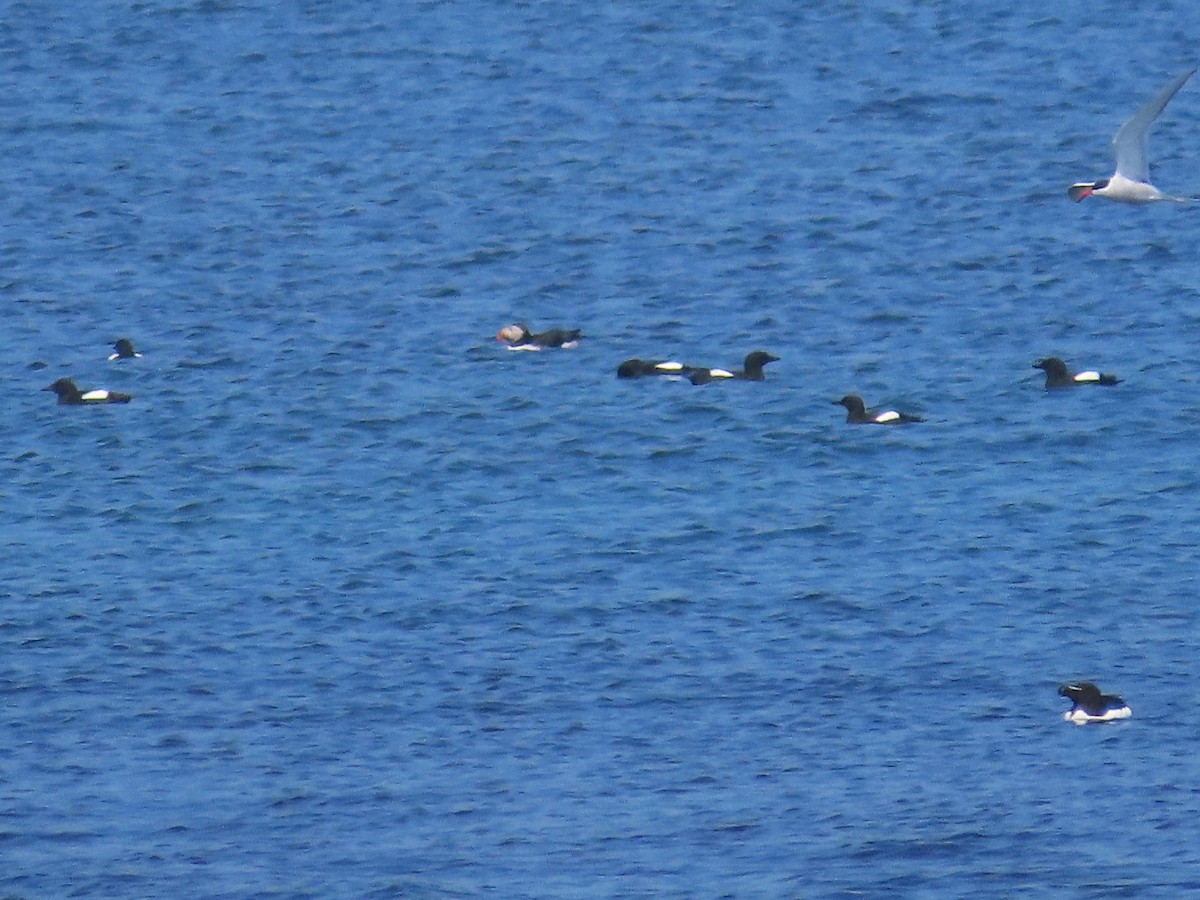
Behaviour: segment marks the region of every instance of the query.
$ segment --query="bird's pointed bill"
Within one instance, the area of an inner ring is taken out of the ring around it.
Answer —
[[[1094,184],[1090,183],[1078,183],[1071,186],[1068,190],[1068,195],[1073,201],[1078,202],[1084,199],[1092,194],[1094,190]]]

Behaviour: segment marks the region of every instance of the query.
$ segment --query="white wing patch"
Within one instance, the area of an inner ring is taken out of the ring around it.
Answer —
[[[726,370],[713,368],[709,370],[710,376],[714,378],[733,378],[734,374],[731,372]]]
[[[1090,383],[1100,381],[1101,376],[1099,372],[1093,371],[1085,371],[1076,374],[1073,378],[1074,381],[1080,383]]]
[[[81,400],[86,401],[101,401],[106,400],[109,396],[109,391],[101,389],[86,392],[81,395]]]
[[[656,369],[667,372],[676,372],[680,371],[685,367],[681,363],[673,361],[665,361],[655,365]]]
[[[895,411],[889,410],[878,414],[874,417],[874,421],[880,424],[884,424],[899,420],[901,415]]]
[[[1129,718],[1133,715],[1128,705],[1119,708],[1107,710],[1099,716],[1090,715],[1085,710],[1077,708],[1063,714],[1064,720],[1079,725],[1091,723],[1099,723]]]

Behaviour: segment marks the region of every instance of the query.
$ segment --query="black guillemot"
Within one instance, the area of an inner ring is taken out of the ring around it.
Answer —
[[[688,377],[695,368],[675,361],[649,361],[636,358],[630,358],[618,365],[617,374],[619,378],[636,378],[652,376],[663,376]]]
[[[725,379],[752,381],[765,381],[763,367],[770,362],[777,361],[778,357],[764,351],[757,350],[750,353],[745,357],[742,369],[733,371],[717,368],[692,368],[688,377],[692,384],[704,384],[714,380]]]
[[[104,403],[127,403],[132,399],[130,395],[122,393],[100,389],[85,392],[80,390],[70,378],[61,378],[42,390],[53,391],[57,396],[58,405],[88,405]]]
[[[1078,724],[1099,723],[1128,718],[1133,714],[1120,696],[1103,694],[1095,684],[1090,682],[1076,682],[1061,685],[1058,690],[1058,694],[1073,701],[1071,709],[1063,715],[1064,720]]]
[[[1044,370],[1046,376],[1045,381],[1045,389],[1051,389],[1091,384],[1106,385],[1114,385],[1119,383],[1120,379],[1113,375],[1092,370],[1072,373],[1063,360],[1057,357],[1049,357],[1038,360],[1032,368]]]
[[[843,406],[847,409],[847,423],[862,424],[894,425],[920,422],[924,421],[921,417],[911,414],[888,409],[882,410],[867,410],[861,397],[854,395],[848,395],[832,403]]]
[[[135,351],[133,344],[129,339],[121,338],[116,341],[113,345],[115,352],[108,356],[109,361],[120,359],[142,358],[142,354]]]

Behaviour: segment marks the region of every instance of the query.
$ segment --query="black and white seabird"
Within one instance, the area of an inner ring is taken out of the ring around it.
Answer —
[[[1072,373],[1063,360],[1057,357],[1048,357],[1039,360],[1033,364],[1033,368],[1040,369],[1046,373],[1045,389],[1053,389],[1085,385],[1114,385],[1119,383],[1120,379],[1113,375],[1093,370]]]
[[[131,395],[102,389],[86,391],[81,391],[70,378],[61,378],[42,390],[53,391],[57,396],[57,404],[62,405],[89,405],[105,403],[127,403],[132,399]]]
[[[665,376],[686,377],[690,375],[694,367],[674,361],[650,361],[637,358],[630,358],[618,365],[617,374],[619,378],[636,378],[652,376]]]
[[[889,409],[883,409],[867,410],[861,397],[854,395],[848,395],[832,403],[844,406],[847,410],[846,423],[859,424],[894,425],[913,423],[924,421],[921,417],[911,414]]]
[[[717,368],[691,368],[689,378],[692,384],[704,384],[714,380],[727,379],[750,381],[765,381],[763,367],[768,363],[779,360],[780,358],[760,349],[750,353],[745,357],[742,370],[728,370]]]
[[[1099,723],[1128,718],[1133,714],[1120,696],[1103,694],[1094,683],[1084,681],[1064,684],[1059,687],[1058,694],[1071,700],[1072,708],[1063,715],[1064,720],[1078,724]]]
[[[128,338],[120,338],[113,345],[115,352],[108,357],[109,361],[120,359],[142,358],[142,354],[135,351],[133,344]]]

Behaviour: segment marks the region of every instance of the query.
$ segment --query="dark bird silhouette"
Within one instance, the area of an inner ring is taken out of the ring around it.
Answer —
[[[686,365],[673,361],[649,361],[636,358],[631,358],[618,365],[617,374],[619,378],[635,378],[651,376],[689,376],[694,367]]]
[[[867,410],[861,397],[854,395],[847,395],[839,400],[833,401],[834,404],[841,405],[847,409],[847,423],[862,424],[893,425],[914,423],[924,421],[921,417],[911,414],[888,409],[882,410]]]
[[[1058,690],[1058,694],[1072,700],[1072,708],[1064,715],[1064,719],[1081,724],[1089,722],[1101,722],[1130,717],[1131,711],[1122,698],[1116,695],[1103,694],[1095,684],[1090,682],[1076,682],[1061,685]]]
[[[778,357],[764,351],[757,350],[750,353],[745,357],[742,370],[728,370],[713,368],[692,368],[689,377],[692,384],[704,384],[714,380],[725,379],[752,381],[765,381],[763,367],[770,362],[777,361]]]
[[[1121,381],[1116,376],[1096,371],[1087,371],[1072,373],[1063,360],[1057,357],[1048,357],[1037,361],[1033,364],[1033,368],[1044,370],[1046,376],[1045,389],[1051,389],[1093,384],[1104,385],[1115,385]]]
[[[84,392],[79,389],[70,378],[61,378],[42,390],[54,392],[57,396],[57,404],[62,405],[91,405],[105,403],[127,403],[132,399],[131,395],[101,389]]]
[[[129,339],[121,338],[116,341],[113,346],[115,351],[107,358],[110,361],[121,359],[141,358],[142,354],[135,351],[133,344]]]

